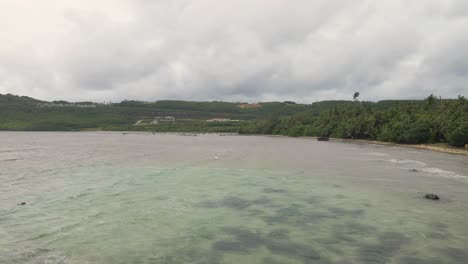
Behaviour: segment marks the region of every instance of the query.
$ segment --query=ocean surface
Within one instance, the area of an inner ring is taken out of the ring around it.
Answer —
[[[0,264],[90,264],[263,263],[267,264],[292,263],[468,263],[468,157],[399,147],[337,142],[318,142],[312,139],[256,136],[233,136],[207,135],[189,136],[162,134],[94,132],[84,133],[0,132]],[[441,198],[440,202],[424,199],[424,193],[437,193]]]

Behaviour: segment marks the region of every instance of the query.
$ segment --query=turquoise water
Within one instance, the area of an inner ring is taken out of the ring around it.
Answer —
[[[0,133],[0,263],[267,263],[468,263],[468,161],[466,157],[403,148],[333,142],[317,142],[310,139],[204,135],[193,137],[170,135],[103,133]],[[425,192],[438,193],[442,199],[438,202],[422,199]]]

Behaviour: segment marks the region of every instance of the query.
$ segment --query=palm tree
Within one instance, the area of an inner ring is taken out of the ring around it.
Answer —
[[[357,99],[360,95],[360,93],[359,92],[355,92],[353,96],[353,100],[356,101],[357,101]]]
[[[430,95],[425,99],[426,103],[426,110],[431,110],[434,106],[437,99],[432,93],[431,95]]]

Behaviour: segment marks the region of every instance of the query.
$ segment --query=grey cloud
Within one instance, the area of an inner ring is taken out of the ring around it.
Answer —
[[[363,99],[372,100],[395,98],[420,98],[432,93],[447,97],[467,94],[468,56],[466,47],[468,43],[468,7],[464,0],[376,1],[365,0],[351,1],[335,0],[329,1],[244,0],[232,1],[136,0],[102,1],[95,3],[90,0],[76,1],[45,0],[41,5],[50,7],[50,14],[37,14],[21,24],[18,31],[8,29],[8,23],[19,23],[14,15],[2,16],[2,13],[21,14],[25,7],[13,4],[0,7],[0,30],[5,29],[7,33],[0,36],[0,93],[8,92],[48,99],[86,100],[159,99],[236,100],[256,101],[267,100],[293,100],[305,102],[328,99],[349,99],[354,91],[360,90]],[[45,15],[50,19],[43,22],[40,15]]]

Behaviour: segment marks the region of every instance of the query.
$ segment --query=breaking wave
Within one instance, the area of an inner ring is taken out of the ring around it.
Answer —
[[[415,164],[423,166],[427,165],[426,163],[414,160],[397,159],[390,159],[389,161],[393,163],[404,164]]]
[[[451,171],[447,171],[439,168],[425,168],[420,170],[431,174],[435,174],[439,176],[447,178],[464,179],[468,178],[468,176],[463,176]]]

